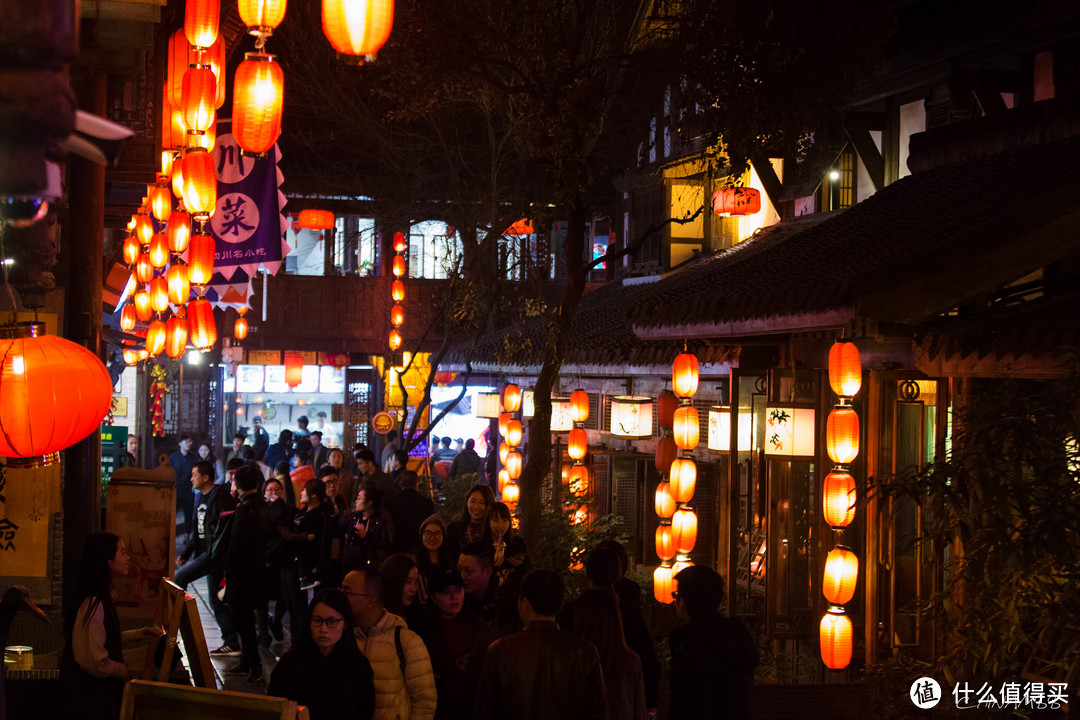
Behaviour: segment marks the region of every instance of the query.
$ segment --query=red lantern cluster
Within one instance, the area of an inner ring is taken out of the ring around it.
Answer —
[[[390,332],[388,344],[391,350],[396,352],[401,346],[403,342],[403,337],[400,329],[403,324],[405,317],[404,308],[402,304],[405,295],[403,282],[400,278],[405,274],[406,270],[404,253],[407,247],[407,243],[403,233],[398,232],[393,235],[393,244],[396,254],[392,261],[392,270],[395,277],[391,287],[391,298],[394,304],[391,308],[390,316],[392,328]]]
[[[498,424],[499,433],[503,440],[499,446],[499,457],[503,468],[500,474],[500,492],[502,501],[514,512],[520,495],[520,489],[517,482],[523,472],[524,458],[519,448],[524,438],[524,430],[521,422],[515,415],[521,410],[523,393],[520,386],[514,383],[505,383],[500,392],[500,412]],[[395,248],[401,248],[400,252],[404,251],[404,238],[400,234],[395,236]]]

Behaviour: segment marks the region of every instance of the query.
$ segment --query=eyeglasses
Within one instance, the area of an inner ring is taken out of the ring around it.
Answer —
[[[325,625],[328,629],[336,629],[344,620],[344,618],[321,617],[313,616],[310,621],[312,626],[317,627],[321,627]]]
[[[341,587],[340,589],[342,593],[348,596],[369,597],[373,597],[373,595],[366,593],[352,592],[345,588],[346,587]]]
[[[443,533],[440,531],[425,531],[422,536],[426,538],[430,538],[443,537]]]

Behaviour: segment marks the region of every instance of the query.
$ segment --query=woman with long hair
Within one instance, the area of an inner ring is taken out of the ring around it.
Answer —
[[[525,542],[513,526],[512,516],[508,506],[501,502],[495,502],[488,515],[488,532],[493,552],[493,571],[500,585],[509,574],[518,568],[529,569],[529,561]]]
[[[122,648],[124,642],[155,639],[165,634],[159,627],[146,627],[122,632],[112,593],[114,579],[127,577],[129,556],[123,540],[113,533],[96,533],[86,539],[74,589],[65,604],[63,631],[65,645],[60,668],[57,717],[85,720],[114,720],[118,717],[125,679],[135,675],[124,663]]]
[[[378,566],[385,557],[392,543],[393,535],[393,524],[388,511],[384,508],[383,493],[373,480],[364,480],[360,484],[353,511],[347,515],[344,521],[344,542],[341,561],[343,574],[369,565]]]
[[[419,573],[418,595],[420,604],[426,604],[430,598],[428,589],[430,579],[435,572],[441,569],[454,568],[456,558],[451,557],[447,541],[448,529],[444,520],[438,514],[433,514],[422,522],[420,529],[420,544],[415,553],[417,566]]]
[[[208,440],[201,443],[198,448],[198,453],[200,460],[204,460],[210,463],[214,468],[215,475],[214,481],[217,485],[225,481],[225,470],[222,461],[214,454],[212,443]]]
[[[368,719],[374,713],[375,697],[372,669],[367,659],[360,653],[354,637],[352,615],[348,599],[341,590],[328,589],[317,592],[308,609],[308,622],[301,634],[294,636],[292,646],[280,659],[270,678],[267,695],[287,698],[308,707],[311,720]]]
[[[610,720],[644,720],[646,713],[644,685],[640,657],[626,645],[617,597],[609,588],[595,588],[586,591],[574,602],[573,625],[575,634],[589,642],[597,648],[599,654],[607,691],[609,714]]]
[[[494,494],[491,488],[485,485],[474,485],[470,490],[466,498],[466,502],[459,519],[451,523],[448,529],[447,541],[451,557],[456,560],[461,548],[470,543],[484,540],[488,532],[487,525],[488,514],[495,502]]]
[[[395,553],[386,558],[379,568],[383,578],[384,606],[388,611],[405,619],[409,629],[422,635],[424,614],[423,607],[418,595],[419,583],[419,571],[416,563],[411,556],[403,553]]]
[[[282,592],[290,617],[290,633],[298,637],[303,631],[303,615],[307,600],[306,591],[319,584],[327,573],[326,565],[329,518],[325,508],[326,503],[325,486],[321,479],[313,478],[306,482],[300,496],[301,508],[293,518],[292,528],[287,530],[283,536],[287,541],[291,557],[283,562],[282,573]]]

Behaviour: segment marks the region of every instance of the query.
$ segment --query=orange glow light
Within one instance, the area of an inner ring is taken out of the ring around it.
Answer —
[[[700,426],[697,409],[692,405],[685,405],[678,408],[674,413],[673,434],[674,440],[678,448],[684,450],[691,450],[699,444]]]
[[[698,527],[698,521],[695,511],[688,509],[680,509],[675,511],[672,520],[672,530],[677,550],[683,553],[691,553],[696,543]]]
[[[695,462],[689,458],[676,458],[672,463],[670,469],[670,485],[672,496],[675,502],[680,504],[689,502],[692,498],[696,487],[697,471]]]
[[[826,560],[822,590],[826,599],[833,605],[843,605],[849,602],[854,596],[858,575],[859,564],[858,557],[849,548],[838,546],[829,552]]]
[[[853,641],[853,627],[851,621],[844,613],[842,608],[832,607],[821,620],[819,632],[819,642],[822,660],[828,668],[838,670],[847,667],[850,663],[852,657]]]
[[[661,518],[672,518],[676,510],[676,504],[671,493],[670,484],[666,481],[658,484],[655,494],[655,500],[654,505],[656,514]]]
[[[502,406],[504,411],[510,413],[515,413],[519,411],[521,407],[522,397],[521,387],[513,383],[508,383],[502,388],[501,395]]]
[[[659,525],[656,530],[655,541],[656,554],[661,560],[666,561],[673,559],[676,554],[676,549],[671,526],[667,525]]]
[[[673,371],[672,380],[674,393],[681,398],[689,398],[697,391],[699,376],[699,362],[695,355],[688,353],[682,353],[676,357],[673,363]]]
[[[659,566],[654,571],[653,575],[654,597],[656,601],[665,604],[671,604],[674,600],[672,595],[674,582],[673,579],[673,568],[665,566]]]
[[[827,418],[826,437],[826,446],[829,457],[836,463],[845,465],[850,463],[857,457],[859,450],[859,419],[857,413],[849,407],[839,407],[833,409]]]
[[[168,288],[168,298],[169,302],[175,305],[182,305],[188,302],[190,298],[190,290],[189,271],[188,266],[181,263],[175,263],[169,267],[166,277]]]
[[[162,268],[168,263],[170,255],[166,237],[163,233],[157,233],[152,238],[149,247],[148,254],[151,265],[155,268]]]
[[[187,248],[190,242],[191,234],[191,217],[187,212],[178,210],[172,213],[166,229],[166,234],[168,247],[171,252],[180,253],[184,252]]]
[[[374,60],[377,52],[388,39],[392,28],[394,8],[394,0],[322,0],[322,26],[324,34],[338,53],[343,56],[350,56],[349,61],[358,63]]]
[[[587,455],[588,440],[586,431],[582,428],[572,428],[569,434],[567,447],[569,456],[575,460],[581,460]]]
[[[857,394],[861,388],[862,376],[860,356],[858,350],[853,342],[836,342],[830,350],[828,368],[830,386],[835,394],[842,397],[851,397]]]
[[[393,301],[399,303],[404,301],[405,295],[405,290],[404,283],[400,280],[395,280],[391,286],[391,297]]]
[[[823,485],[823,513],[826,521],[832,528],[840,528],[847,527],[852,521],[855,515],[856,491],[855,482],[852,476],[845,472],[831,472],[825,477]]]
[[[238,67],[234,76],[233,105],[233,135],[241,149],[251,154],[262,154],[272,148],[280,135],[282,114],[284,75],[282,68],[275,60],[274,56],[262,53],[247,53],[244,60]]]

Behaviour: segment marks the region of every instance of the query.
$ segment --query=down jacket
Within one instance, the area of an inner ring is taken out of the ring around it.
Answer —
[[[431,663],[426,646],[418,635],[409,629],[402,618],[387,611],[366,635],[360,627],[354,629],[359,649],[367,658],[373,670],[376,702],[373,720],[433,720],[436,711],[437,695]],[[395,637],[397,627],[401,627],[400,638],[405,660],[405,670],[403,678]]]

